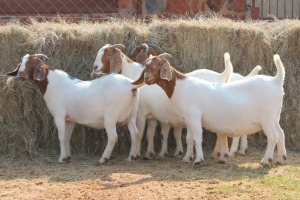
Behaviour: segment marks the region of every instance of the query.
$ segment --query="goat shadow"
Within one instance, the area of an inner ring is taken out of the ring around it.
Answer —
[[[226,164],[217,164],[217,160],[210,158],[210,152],[204,152],[205,160],[203,164],[198,168],[193,168],[193,162],[187,163],[182,162],[182,157],[175,158],[171,157],[161,158],[156,157],[151,160],[145,160],[141,159],[131,162],[126,161],[128,155],[118,155],[110,160],[105,165],[99,165],[100,155],[77,154],[73,155],[70,163],[62,164],[57,164],[57,154],[50,155],[42,153],[34,158],[22,157],[11,159],[2,155],[0,157],[2,161],[0,164],[0,180],[26,179],[33,180],[42,177],[48,177],[48,182],[52,183],[84,181],[89,180],[96,180],[103,181],[102,186],[106,189],[112,189],[122,187],[127,187],[153,181],[180,181],[184,182],[195,181],[201,181],[218,180],[227,182],[236,181],[243,179],[259,179],[268,174],[271,169],[285,167],[286,166],[280,166],[264,167],[259,164],[261,157],[262,159],[263,152],[255,150],[246,156],[238,155],[228,159]],[[289,160],[286,164],[300,166],[300,156],[292,152],[288,152]],[[140,177],[117,184],[114,182],[116,173],[120,176],[135,176]]]

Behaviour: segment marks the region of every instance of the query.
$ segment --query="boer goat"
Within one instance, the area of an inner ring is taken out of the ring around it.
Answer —
[[[129,162],[137,156],[136,151],[137,132],[136,121],[139,94],[138,87],[131,84],[132,80],[117,74],[113,74],[90,81],[84,81],[71,77],[65,72],[49,66],[42,62],[41,58],[48,58],[42,54],[31,55],[27,54],[23,58],[21,63],[14,71],[6,74],[10,76],[16,76],[31,80],[32,82],[36,84],[42,94],[48,108],[54,119],[58,131],[58,135],[60,143],[60,156],[58,160],[61,163],[69,161],[71,157],[70,144],[71,136],[75,123],[79,123],[88,127],[99,129],[105,128],[108,138],[108,143],[100,160],[100,164],[105,163],[110,157],[118,136],[117,137],[116,126],[118,123],[127,125],[130,132],[131,140],[131,148],[128,160]]]
[[[284,91],[283,88],[285,74],[285,70],[281,61],[279,55],[274,55],[274,60],[277,70],[277,75],[274,77],[262,75],[257,75],[246,79],[224,84],[220,83],[218,84],[195,78],[182,73],[173,68],[167,59],[172,57],[169,53],[164,53],[157,56],[151,56],[146,60],[144,69],[139,79],[132,83],[135,85],[146,84],[150,85],[156,84],[162,88],[169,98],[173,105],[173,109],[180,116],[182,121],[187,125],[187,152],[183,160],[189,161],[193,153],[193,142],[195,142],[196,154],[194,165],[200,165],[204,160],[202,148],[202,139],[203,127],[218,134],[222,138],[219,162],[225,162],[225,156],[226,152],[224,142],[224,137],[235,137],[254,133],[263,130],[267,137],[268,145],[264,156],[261,162],[264,166],[272,163],[275,145],[277,144],[278,150],[278,155],[277,164],[283,164],[286,159],[285,138],[284,133],[279,124],[280,115],[282,107]],[[230,58],[224,62],[231,65]]]

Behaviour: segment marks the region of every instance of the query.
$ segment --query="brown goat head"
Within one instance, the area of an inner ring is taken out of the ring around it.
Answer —
[[[146,59],[151,55],[156,56],[162,53],[163,52],[162,49],[157,46],[156,45],[143,43],[143,44],[138,45],[135,49],[131,52],[130,57],[133,61],[143,64],[145,64]]]
[[[110,44],[106,44],[106,45],[99,49],[98,53],[95,60],[93,67],[93,73],[97,73],[99,72],[103,74],[112,73],[118,73],[121,71],[122,67],[122,58],[123,54],[121,50],[125,48],[125,46],[121,44],[116,44],[112,45]]]

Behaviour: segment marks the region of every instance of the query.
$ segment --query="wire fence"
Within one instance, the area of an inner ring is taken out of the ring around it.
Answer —
[[[246,20],[250,19],[259,20],[267,20],[275,17],[280,19],[287,18],[295,18],[299,19],[299,15],[300,5],[299,0],[42,0],[0,0],[0,22],[8,22],[12,20],[26,21],[30,18],[34,18],[44,20],[49,20],[57,18],[57,16],[61,16],[76,20],[102,20],[111,17],[134,18],[142,18],[140,19],[150,18],[154,15],[160,17],[187,16],[206,15],[221,15],[230,18],[240,20]]]

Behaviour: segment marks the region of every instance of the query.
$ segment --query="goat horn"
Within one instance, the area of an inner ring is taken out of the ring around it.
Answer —
[[[122,50],[126,48],[125,47],[123,44],[116,44],[112,45],[113,48],[117,48]]]
[[[148,46],[154,49],[157,53],[157,55],[161,54],[163,51],[161,48],[156,45],[150,44]]]
[[[158,55],[158,57],[165,58],[172,58],[172,56],[168,53],[161,53],[163,54]]]
[[[131,52],[129,57],[134,60],[135,60],[136,55],[138,54],[142,47],[143,46],[139,45]]]
[[[42,54],[35,54],[36,57],[40,58],[49,59],[46,55]]]
[[[149,46],[145,43],[144,43],[140,45],[141,47],[145,48],[146,52],[150,51],[149,50]]]

